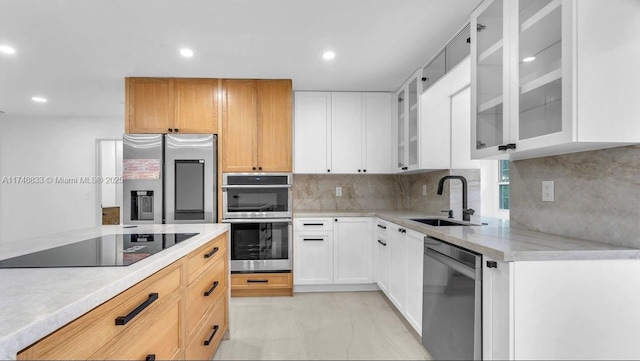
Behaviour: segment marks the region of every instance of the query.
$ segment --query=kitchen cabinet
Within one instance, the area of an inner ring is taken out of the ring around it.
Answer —
[[[125,109],[125,129],[127,133],[146,133],[159,134],[180,132],[183,133],[218,133],[219,85],[219,79],[163,78],[125,78]]]
[[[405,236],[407,229],[394,224],[389,224],[388,229],[390,233],[388,243],[389,249],[390,269],[389,298],[399,311],[405,315],[407,285],[406,284],[406,240]]]
[[[375,245],[377,248],[377,260],[376,264],[377,268],[377,285],[389,298],[390,269],[389,234],[387,230],[388,223],[377,218],[376,225],[376,231]]]
[[[332,173],[343,174],[376,173],[391,173],[391,128],[392,106],[390,93],[333,92],[296,92],[295,141],[295,173]]]
[[[292,96],[290,80],[267,80],[223,79],[224,109],[222,120],[222,172],[292,172]]]
[[[418,333],[422,335],[422,312],[423,290],[423,265],[424,243],[424,235],[412,230],[407,230],[405,234],[406,252],[406,266],[405,270],[406,274],[406,294],[405,317]]]
[[[242,297],[247,296],[251,297],[270,296],[293,296],[292,273],[251,273],[247,274],[231,274],[231,297]]]
[[[640,31],[640,25],[636,19],[637,3],[632,0],[617,0],[605,3],[596,0],[574,1],[570,0],[520,1],[493,0],[485,2],[474,11],[471,18],[472,74],[472,154],[474,158],[501,158],[520,159],[624,145],[640,142],[640,105],[635,101],[634,90],[640,78],[634,61],[640,54],[635,39],[629,34]]]
[[[372,219],[369,217],[342,217],[335,218],[334,229],[334,284],[364,284],[373,282],[372,255]]]
[[[325,218],[320,220],[314,219],[297,219],[294,225],[294,256],[293,260],[294,270],[294,284],[300,285],[317,284],[332,284],[334,276],[334,242],[333,219]]]
[[[396,97],[397,103],[396,107],[397,115],[395,119],[395,135],[394,150],[395,156],[394,167],[396,173],[416,170],[419,168],[420,144],[419,132],[420,106],[418,95],[422,93],[421,86],[422,70],[418,69],[396,93]]]

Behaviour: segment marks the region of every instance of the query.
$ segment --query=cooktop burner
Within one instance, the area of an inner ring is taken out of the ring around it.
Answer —
[[[164,233],[160,234],[116,234],[106,235],[36,252],[7,259],[0,260],[0,268],[34,268],[57,267],[94,267],[127,266],[161,251],[198,234],[199,233]]]

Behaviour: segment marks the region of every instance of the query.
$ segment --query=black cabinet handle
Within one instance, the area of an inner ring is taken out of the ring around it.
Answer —
[[[322,241],[325,239],[321,238],[303,238],[303,241]]]
[[[505,151],[509,149],[516,149],[516,144],[512,143],[504,145],[499,145],[498,148],[499,151]]]
[[[358,169],[358,172],[361,172],[361,169]]]
[[[212,333],[207,340],[204,341],[204,345],[207,346],[208,346],[212,343],[211,342],[215,336],[219,328],[218,324],[213,326],[213,331]]]
[[[383,242],[380,240],[378,240],[378,243],[384,246],[387,246],[387,243]]]
[[[180,129],[176,128],[174,130],[176,133],[180,131],[178,130]]]
[[[250,279],[246,281],[248,282],[246,283],[267,283],[270,282],[266,279],[262,280],[255,280]]]
[[[258,167],[258,170],[262,170],[262,167]]]
[[[383,225],[378,224],[377,226],[382,229],[387,229],[387,227]]]
[[[208,291],[204,292],[204,296],[206,297],[210,296],[217,287],[219,283],[218,281],[214,281],[212,286]]]
[[[399,228],[398,231],[401,233],[406,233],[406,229]]]
[[[252,171],[253,169],[255,172],[256,168],[257,167],[252,167]]]
[[[362,171],[366,173],[368,171],[365,169]]]
[[[330,172],[330,169],[327,169],[327,172]]]
[[[149,354],[145,357],[145,361],[155,361],[156,359],[156,355],[154,354]]]
[[[209,258],[213,256],[213,255],[219,251],[219,247],[214,247],[212,251],[204,255],[204,258]]]
[[[168,127],[168,132],[171,133],[173,132],[173,129],[169,128]]]
[[[488,261],[486,262],[487,268],[497,268],[497,262],[495,261]]]
[[[334,222],[338,222],[338,221],[337,217],[335,220],[334,218]]]
[[[303,226],[323,226],[323,223],[303,223]]]
[[[466,43],[470,44],[471,43],[471,39],[469,36],[466,40]]]
[[[120,316],[115,319],[115,325],[125,325],[141,312],[155,301],[157,300],[159,296],[158,293],[151,293],[146,301],[141,304],[132,311],[126,316]]]

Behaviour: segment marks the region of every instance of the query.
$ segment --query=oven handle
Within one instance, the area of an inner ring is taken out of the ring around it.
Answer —
[[[223,218],[222,223],[287,223],[291,224],[293,219],[289,218],[252,218],[250,219],[224,219]]]
[[[265,188],[292,188],[292,184],[279,184],[277,185],[224,185],[221,187],[223,190],[228,189],[249,189],[256,188],[260,189]]]

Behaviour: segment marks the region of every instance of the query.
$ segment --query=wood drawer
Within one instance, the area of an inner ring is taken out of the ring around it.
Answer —
[[[293,218],[294,226],[293,224],[294,231],[308,231],[329,230],[333,230],[334,218]]]
[[[18,354],[18,359],[86,359],[100,349],[113,338],[133,327],[148,313],[182,286],[183,272],[183,261],[176,262],[135,285],[44,338]],[[129,322],[121,326],[117,326],[115,321],[118,317],[128,315],[139,306],[149,300],[152,293],[157,293],[158,297]]]
[[[225,317],[226,309],[225,305],[227,300],[225,294],[219,298],[214,307],[206,316],[204,321],[193,334],[186,349],[186,360],[207,360],[211,359],[221,340],[224,334],[227,330],[227,325],[225,321]]]
[[[291,296],[293,290],[292,273],[253,273],[251,274],[231,274],[231,296]]]
[[[224,262],[219,262],[207,269],[193,282],[188,286],[187,321],[187,334],[191,335],[195,328],[202,318],[215,304],[221,298],[227,297],[227,275]]]
[[[184,301],[178,292],[160,304],[149,312],[137,319],[134,325],[114,338],[95,354],[89,358],[93,360],[144,360],[152,355],[158,360],[167,360],[183,357],[184,343],[182,332],[181,310]]]
[[[227,231],[225,233],[208,242],[204,245],[200,247],[195,251],[191,252],[188,258],[188,283],[192,282],[210,266],[216,263],[220,263],[224,262],[226,256],[227,242]]]

